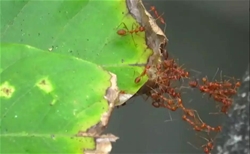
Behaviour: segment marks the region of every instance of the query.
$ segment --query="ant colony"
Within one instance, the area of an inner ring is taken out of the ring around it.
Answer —
[[[160,49],[166,54],[162,58],[161,62],[157,64],[151,66],[147,65],[142,73],[134,80],[135,84],[139,83],[142,77],[146,75],[148,71],[153,72],[155,77],[149,80],[154,83],[154,87],[148,87],[149,91],[145,92],[152,100],[152,106],[156,108],[165,108],[171,111],[181,110],[182,116],[182,120],[191,126],[194,131],[198,134],[201,133],[205,133],[208,137],[203,137],[200,135],[198,135],[206,141],[206,143],[199,147],[201,147],[205,154],[210,154],[214,147],[214,142],[215,136],[210,132],[218,133],[222,131],[222,126],[217,126],[213,127],[203,121],[196,110],[189,108],[185,107],[185,102],[182,98],[182,94],[180,90],[184,87],[176,87],[176,83],[182,83],[186,81],[188,89],[197,89],[201,94],[206,95],[219,107],[219,112],[222,114],[227,114],[233,103],[233,96],[236,95],[237,91],[241,84],[241,83],[233,78],[226,80],[221,79],[221,81],[211,80],[211,81],[206,77],[199,79],[190,77],[190,73],[179,65],[174,58],[169,57],[165,49]],[[123,28],[117,30],[117,34],[121,36],[127,36],[129,33],[132,37],[134,42],[133,34],[144,32],[145,28],[141,26],[133,23],[131,31],[126,24],[123,22],[117,27],[121,27],[123,24]],[[158,13],[155,7],[151,5],[149,12],[153,12],[155,20],[159,20],[161,24],[164,24],[164,32],[165,30],[166,24],[163,18]]]

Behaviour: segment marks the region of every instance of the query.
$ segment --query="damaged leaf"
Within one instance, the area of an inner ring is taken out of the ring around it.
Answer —
[[[146,64],[157,60],[162,53],[167,41],[166,37],[153,28],[149,16],[143,7],[140,0],[130,2],[138,5],[131,6],[129,1],[118,0],[114,1],[1,1],[2,8],[1,13],[1,43],[13,43],[1,45],[1,104],[0,108],[1,152],[36,153],[36,152],[49,153],[109,153],[112,148],[110,142],[115,142],[118,138],[111,134],[102,135],[114,107],[123,103],[139,90],[147,80],[147,76],[143,76],[139,83],[135,83],[136,77],[140,76],[144,69]],[[136,32],[141,26],[145,27],[145,32]],[[138,14],[134,14],[131,10],[135,10]],[[118,32],[123,29],[123,33]]]
[[[99,135],[106,126],[118,94],[118,90],[115,84],[117,79],[112,75],[97,65],[71,56],[62,55],[41,50],[27,45],[9,44],[1,44],[1,92],[6,93],[3,88],[13,91],[9,98],[1,95],[0,125],[1,131],[1,153],[34,153],[38,152],[47,153],[81,153],[85,150],[94,150],[97,142],[99,145],[105,141],[99,139],[104,137]],[[117,137],[111,136],[109,140],[116,141]],[[90,74],[86,76],[87,70],[91,70]],[[111,89],[113,97],[109,95]],[[90,131],[92,127],[95,127],[94,131]],[[85,135],[80,135],[83,131]],[[105,144],[108,144],[106,139]]]

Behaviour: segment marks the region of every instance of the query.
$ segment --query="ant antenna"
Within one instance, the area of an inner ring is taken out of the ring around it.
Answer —
[[[186,143],[192,146],[192,147],[198,150],[200,149],[198,148],[191,143],[189,142]]]
[[[175,121],[177,119],[173,119],[171,115],[170,110],[168,110],[168,112],[170,119],[169,120],[165,120],[164,122]]]
[[[216,72],[213,77],[212,80],[213,82],[219,70],[219,68],[217,68]]]

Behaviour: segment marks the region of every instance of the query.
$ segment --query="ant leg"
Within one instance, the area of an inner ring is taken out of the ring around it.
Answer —
[[[222,81],[223,79],[222,75],[222,71],[220,71],[220,82],[224,83],[222,82],[224,81]]]
[[[164,23],[164,32],[165,34],[166,27],[166,23],[162,17],[164,14],[163,12],[159,17],[160,17],[160,21],[163,25]]]
[[[216,72],[213,77],[212,80],[213,82],[216,76],[219,71],[219,68],[217,68]]]
[[[173,119],[171,115],[170,110],[168,110],[168,112],[170,119],[164,121],[164,122],[175,121],[175,119]]]
[[[134,29],[133,25],[134,27],[134,22],[132,25],[132,29],[131,32],[130,30],[131,36],[135,45],[136,47],[137,45],[134,40],[133,34],[134,30],[133,27]]]
[[[195,121],[199,124],[205,124],[201,119],[197,111],[195,110],[193,110],[193,112],[195,116]],[[198,121],[197,122],[197,120],[198,120]]]
[[[157,21],[159,19],[162,24],[164,24],[164,33],[166,29],[166,23],[162,17],[164,14],[163,12],[160,16],[159,16],[157,12],[156,11],[154,12],[156,17],[155,21]]]
[[[128,32],[129,30],[124,22],[122,22],[117,26],[116,30],[117,29],[123,24],[124,27],[122,28],[125,28]]]
[[[187,144],[188,144],[194,148],[198,150],[201,150],[195,146],[190,142],[187,142]]]
[[[163,13],[159,16],[157,13],[156,19],[153,19],[156,21],[161,18],[163,18],[161,16],[165,13]]]

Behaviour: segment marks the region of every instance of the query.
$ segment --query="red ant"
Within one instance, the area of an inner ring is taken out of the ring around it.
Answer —
[[[137,26],[136,30],[135,28],[134,30],[133,27],[135,24],[132,25],[132,30],[129,30],[123,21],[118,27],[122,24],[125,26],[123,27],[127,30],[121,29],[120,28],[117,32],[118,35],[125,36],[130,33],[131,34],[135,33],[136,35],[138,32],[142,32],[146,30],[145,29],[143,26]]]
[[[211,150],[212,151],[214,147],[214,143],[213,138],[212,140],[209,136],[210,139],[208,139],[204,137],[199,136],[208,142],[206,144],[202,145],[203,151],[205,154],[211,154]]]
[[[172,99],[168,99],[164,97],[162,93],[157,91],[157,90],[150,88],[155,92],[151,92],[151,97],[153,100],[153,101],[152,105],[157,108],[161,107],[166,108],[172,111],[176,111],[178,108],[178,107],[174,102]],[[181,100],[178,100],[178,103],[182,103]]]
[[[200,131],[204,131],[204,129],[207,133],[208,132],[212,131],[219,132],[223,129],[222,128],[221,126],[213,127],[210,126],[203,122],[199,116],[197,111],[196,110],[192,110],[184,108],[181,109],[185,112],[183,113],[185,113],[182,118],[183,118],[183,120],[188,122],[192,127],[193,125],[193,128],[194,130],[199,132]],[[192,117],[194,121],[193,121],[186,116]]]
[[[162,17],[161,17],[163,14],[159,16],[158,12],[157,11],[155,6],[150,6],[150,8],[149,12],[153,11],[157,21],[157,19],[159,19],[161,23],[165,25],[164,30],[165,33],[166,23]]]
[[[146,76],[147,70],[151,67],[149,66],[150,65],[146,66],[144,70],[139,76],[135,78],[134,82],[137,83],[139,83],[141,79],[141,76],[142,78],[145,74]]]
[[[205,84],[206,85],[208,81],[207,77],[203,77],[202,80],[204,85]]]
[[[202,148],[204,153],[207,154],[211,154],[212,149],[213,151],[214,145],[214,141],[209,137],[211,139],[204,138],[206,137],[198,136],[201,138],[207,141],[208,142],[200,147]],[[198,149],[198,148],[193,145],[189,142],[187,143],[189,144],[195,148]]]
[[[166,68],[170,68],[174,67],[175,62],[174,59],[167,59],[169,60],[164,60],[163,62],[163,66]]]
[[[161,106],[159,102],[154,101],[152,104],[155,108],[159,108]]]
[[[239,81],[235,83],[235,88],[239,88],[241,85],[241,83]]]
[[[192,81],[189,81],[189,86],[193,88],[196,88],[198,85],[198,81],[196,80]]]
[[[209,142],[201,147],[203,147],[203,149],[204,153],[207,154],[211,154],[211,150],[213,150],[214,144],[213,146],[213,142]]]
[[[139,32],[144,32],[145,30],[146,29],[142,26],[136,26],[135,30],[134,27],[134,26],[137,24],[133,23],[132,28],[132,30],[129,30],[125,23],[123,22],[118,26],[119,28],[122,23],[124,26],[124,28],[122,29],[117,30],[117,34],[121,36],[126,36],[127,34],[131,34],[133,40],[134,41],[133,35],[132,34],[137,34]]]

